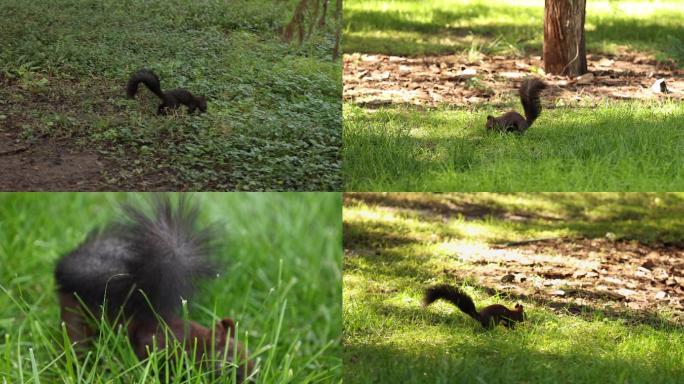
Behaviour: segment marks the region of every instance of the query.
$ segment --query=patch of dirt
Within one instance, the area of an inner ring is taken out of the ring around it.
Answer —
[[[173,180],[173,174],[160,171],[156,173],[148,172],[144,174],[130,171],[118,165],[115,161],[100,154],[94,150],[78,145],[73,138],[54,139],[44,136],[28,141],[17,138],[17,133],[4,131],[0,126],[0,191],[162,191],[176,189],[180,187],[172,187],[169,180]]]
[[[72,127],[87,129],[87,123],[80,111],[94,109],[92,113],[111,114],[121,108],[110,102],[109,98],[117,96],[120,91],[117,87],[102,85],[101,89],[70,80],[51,78],[36,74],[34,81],[40,84],[39,80],[50,80],[45,85],[35,86],[22,84],[20,80],[0,76],[0,108],[0,123],[0,191],[103,191],[126,190],[162,190],[181,189],[172,187],[173,172],[150,171],[145,174],[127,169],[125,164],[120,164],[111,156],[105,156],[93,149],[79,144],[79,133],[55,130],[55,126],[47,127],[39,116],[57,116],[70,122]],[[30,140],[22,137],[23,127],[31,127]],[[87,100],[101,100],[86,106],[82,104]],[[81,95],[78,99],[68,92]],[[53,133],[47,134],[42,132],[42,128]]]
[[[480,61],[470,62],[460,55],[430,56],[415,58],[383,55],[352,54],[344,56],[344,100],[366,107],[371,108],[394,104],[404,104],[430,107],[441,104],[474,105],[485,103],[498,104],[511,97],[516,97],[516,90],[521,80],[543,66],[541,57],[513,58],[499,56],[483,57]],[[589,74],[575,79],[550,75],[542,76],[551,86],[545,93],[545,102],[554,105],[574,105],[581,101],[597,102],[602,99],[628,99],[641,100],[665,98],[684,100],[684,71],[675,69],[674,63],[662,64],[645,55],[623,52],[615,56],[587,55]],[[657,79],[664,79],[669,94],[654,92],[652,87]]]
[[[0,190],[7,191],[91,191],[107,189],[108,185],[103,176],[103,170],[105,170],[108,163],[92,151],[84,150],[79,150],[64,142],[59,143],[45,139],[39,139],[34,144],[20,143],[8,140],[8,143],[0,143],[0,173],[2,177],[0,184]]]
[[[653,322],[657,322],[657,312],[665,309],[674,312],[679,324],[684,324],[684,249],[665,245],[647,245],[634,241],[614,241],[608,238],[588,239],[561,239],[531,241],[517,246],[490,246],[466,243],[451,243],[444,245],[455,257],[472,265],[465,274],[463,269],[445,269],[444,273],[460,281],[469,275],[482,285],[491,289],[491,293],[502,292],[516,298],[532,300],[563,312],[579,313],[587,310],[588,314],[597,309],[616,313],[628,309],[640,314],[650,315]]]

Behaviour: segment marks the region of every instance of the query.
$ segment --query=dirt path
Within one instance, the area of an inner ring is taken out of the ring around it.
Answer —
[[[93,151],[78,149],[64,140],[59,143],[46,138],[40,138],[31,143],[18,140],[10,133],[0,131],[1,138],[0,145],[0,191],[91,191],[112,189],[103,176],[108,162],[102,159]]]
[[[444,272],[460,281],[470,275],[484,287],[507,294],[515,298],[531,300],[561,312],[566,311],[579,314],[586,310],[599,310],[618,313],[628,308],[642,314],[650,313],[654,316],[644,316],[655,322],[656,313],[663,310],[675,312],[680,324],[684,324],[684,249],[663,245],[650,246],[634,241],[613,241],[608,238],[588,239],[572,239],[562,238],[525,242],[521,244],[495,246],[456,242],[443,245],[460,260],[469,263],[469,269],[445,269]]]
[[[469,105],[485,103],[500,103],[503,99],[513,97],[520,79],[544,67],[540,56],[522,59],[499,56],[485,57],[470,61],[459,55],[431,56],[416,58],[380,55],[351,54],[344,57],[344,100],[370,108],[393,104],[404,104],[426,106],[433,106],[443,103],[461,105]],[[556,99],[554,104],[575,105],[582,101],[591,103],[605,98],[642,100],[664,98],[684,99],[684,71],[674,69],[674,63],[662,64],[649,57],[635,54],[624,53],[617,56],[588,55],[589,74],[579,79],[570,79],[558,76],[542,76],[552,87],[546,92]],[[656,93],[650,89],[657,79],[664,79],[670,94]]]
[[[168,183],[172,176],[166,174],[136,174],[120,167],[116,162],[101,155],[94,150],[79,146],[70,139],[52,139],[44,137],[29,141],[16,138],[16,134],[0,130],[0,191],[156,191],[175,190],[179,188]]]
[[[376,230],[345,223],[345,256],[350,257],[365,255],[371,259],[380,252],[427,241],[440,253],[448,256],[440,279],[459,284],[465,281],[486,291],[491,295],[501,294],[511,300],[524,302],[562,314],[572,314],[592,319],[597,311],[610,318],[656,326],[668,323],[684,327],[684,246],[658,243],[647,244],[634,240],[619,240],[611,232],[602,237],[546,238],[494,244],[464,240],[434,234],[428,239],[383,227],[384,219],[378,219]],[[509,223],[535,222],[561,224],[564,219],[547,212],[526,213],[510,207],[506,208],[485,200],[469,201],[467,197],[442,195],[348,193],[344,195],[345,207],[365,204],[398,217],[409,214],[424,224],[488,219]],[[664,312],[672,313],[673,321],[666,321],[659,315]],[[578,217],[569,221],[584,220]]]

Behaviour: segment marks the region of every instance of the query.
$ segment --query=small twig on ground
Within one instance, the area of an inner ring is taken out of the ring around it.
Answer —
[[[15,154],[26,151],[27,150],[30,148],[30,145],[26,146],[24,146],[17,148],[12,149],[0,152],[0,156],[12,155]]]

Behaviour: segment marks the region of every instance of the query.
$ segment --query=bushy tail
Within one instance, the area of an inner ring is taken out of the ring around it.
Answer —
[[[427,288],[423,300],[423,305],[426,306],[431,304],[437,300],[442,299],[448,301],[460,309],[463,312],[467,314],[474,319],[479,321],[479,315],[472,299],[466,294],[456,287],[445,284],[441,284]]]
[[[167,196],[155,196],[152,212],[148,214],[141,209],[128,205],[123,207],[127,219],[117,225],[117,232],[129,244],[131,256],[127,263],[127,267],[137,291],[131,299],[132,309],[138,314],[146,314],[151,307],[162,316],[175,312],[181,307],[181,299],[188,299],[192,294],[196,279],[216,274],[215,267],[209,259],[215,248],[217,235],[215,224],[200,228],[197,223],[198,207],[192,204],[184,197],[180,197],[177,206],[173,206],[171,199]],[[144,291],[144,297],[137,292]]]
[[[138,90],[138,85],[141,83],[145,84],[151,91],[161,99],[165,98],[164,97],[161,88],[159,79],[156,74],[149,70],[145,69],[141,69],[133,74],[128,81],[127,86],[127,94],[128,98],[134,98]]]
[[[525,112],[525,116],[528,126],[531,126],[532,124],[541,113],[541,104],[539,94],[548,86],[542,80],[535,78],[530,79],[526,79],[521,85],[519,89],[519,95]]]

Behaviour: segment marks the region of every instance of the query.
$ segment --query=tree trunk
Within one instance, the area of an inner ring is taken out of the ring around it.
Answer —
[[[299,0],[293,14],[292,18],[282,31],[282,36],[285,41],[290,42],[296,37],[300,45],[307,37],[311,36],[316,28],[321,29],[326,29],[326,20],[329,4],[329,0]],[[332,55],[333,60],[337,60],[340,54],[340,47],[342,35],[342,0],[336,0],[336,9],[334,14],[335,26],[334,32],[335,40]]]
[[[305,13],[309,4],[309,0],[301,0],[295,9],[293,16],[291,20],[285,28],[283,32],[283,39],[289,42],[292,41],[294,34],[297,33],[298,35],[298,40],[300,44],[303,42],[304,36],[304,23]]]
[[[584,31],[586,0],[545,0],[544,38],[543,51],[544,70],[548,73],[571,76],[578,76],[587,72],[587,67]]]
[[[323,28],[325,26],[325,22],[327,14],[329,0],[324,0],[323,3],[323,10],[320,17],[318,22],[318,26],[319,28]],[[341,0],[339,3],[341,4]]]
[[[340,55],[342,32],[342,0],[337,0],[335,15],[335,19],[337,20],[337,27],[335,31],[335,43],[333,49],[332,57],[333,61],[337,60]]]

